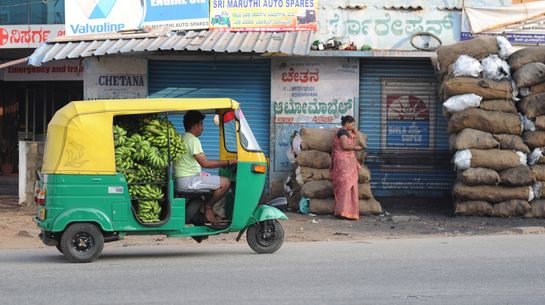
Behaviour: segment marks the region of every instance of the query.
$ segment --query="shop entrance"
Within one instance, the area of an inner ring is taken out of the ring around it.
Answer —
[[[0,164],[4,164],[0,170],[5,174],[10,174],[17,171],[18,165],[18,141],[44,141],[48,123],[56,111],[71,101],[76,100],[81,100],[83,97],[83,82],[79,81],[67,81],[59,82],[47,81],[45,82],[0,82]]]

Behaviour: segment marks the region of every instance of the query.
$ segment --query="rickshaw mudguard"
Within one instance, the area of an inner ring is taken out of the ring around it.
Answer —
[[[79,208],[75,209],[72,209],[65,211],[57,216],[54,221],[52,227],[51,232],[60,232],[65,230],[67,226],[71,223],[80,222],[84,222],[97,223],[103,231],[113,231],[113,226],[111,221],[107,215],[101,211],[96,209],[90,208]]]
[[[252,216],[249,221],[248,226],[249,226],[259,221],[269,220],[274,219],[278,219],[287,220],[288,218],[283,212],[276,208],[271,206],[265,205],[259,205],[255,210],[252,215]]]

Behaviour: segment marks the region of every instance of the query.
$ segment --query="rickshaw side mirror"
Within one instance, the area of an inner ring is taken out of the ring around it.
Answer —
[[[213,118],[214,125],[219,126],[220,122],[220,119],[218,114],[215,114]]]

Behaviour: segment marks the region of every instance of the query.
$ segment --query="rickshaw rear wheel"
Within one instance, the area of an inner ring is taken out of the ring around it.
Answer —
[[[104,237],[102,233],[95,224],[88,223],[74,223],[67,228],[62,235],[60,242],[60,250],[69,261],[75,263],[87,263],[96,260],[100,255],[104,246]]]
[[[280,223],[276,220],[266,220],[252,225],[248,227],[246,235],[248,246],[258,254],[274,253],[282,246],[284,239],[284,231]]]

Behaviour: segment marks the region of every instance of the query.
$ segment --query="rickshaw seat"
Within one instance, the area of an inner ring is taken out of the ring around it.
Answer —
[[[184,191],[176,191],[175,196],[181,198],[193,198],[203,196],[212,195],[213,191],[214,190],[208,189],[201,189],[203,190]]]

